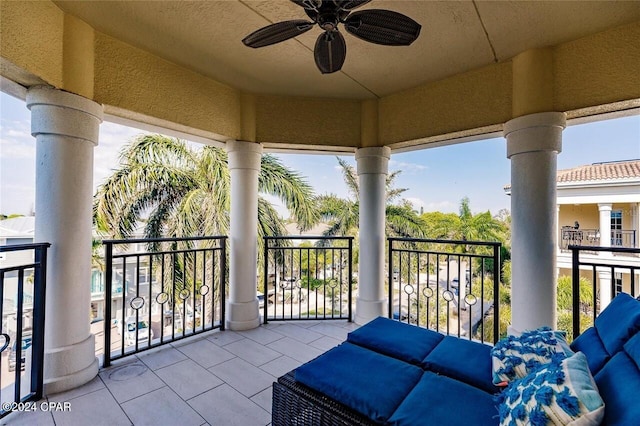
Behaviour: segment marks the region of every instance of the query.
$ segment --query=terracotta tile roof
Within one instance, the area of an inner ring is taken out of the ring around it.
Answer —
[[[640,160],[623,161],[596,163],[563,170],[558,170],[557,175],[557,183],[595,181],[640,178]]]
[[[564,183],[593,181],[599,181],[625,179],[640,179],[640,160],[627,160],[623,161],[596,163],[557,171],[557,183]],[[504,185],[504,190],[510,190],[511,184]]]

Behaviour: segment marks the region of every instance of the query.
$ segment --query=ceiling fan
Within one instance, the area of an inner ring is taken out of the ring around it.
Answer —
[[[352,13],[352,10],[372,1],[370,0],[289,0],[302,7],[311,20],[292,20],[275,23],[262,28],[250,34],[242,40],[245,45],[254,48],[267,46],[293,38],[308,31],[316,24],[324,31],[317,39],[314,50],[314,56],[317,67],[324,74],[339,71],[343,65],[346,55],[346,46],[344,38],[337,27],[342,23],[347,32],[363,40],[373,43],[392,46],[409,45],[417,39],[421,29],[421,25],[405,15],[393,11],[378,9],[371,9]]]

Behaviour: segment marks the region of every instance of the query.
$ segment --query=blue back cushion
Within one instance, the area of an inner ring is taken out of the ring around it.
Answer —
[[[420,363],[427,355],[443,338],[442,334],[429,330],[386,318],[378,317],[360,328],[348,334],[347,341],[372,350],[416,365]]]
[[[583,333],[578,336],[571,344],[571,349],[575,352],[583,352],[587,358],[590,371],[593,375],[597,374],[605,363],[610,359],[610,355],[606,350],[602,341],[599,336],[596,327],[590,327]]]
[[[429,425],[470,426],[497,425],[499,420],[497,409],[493,400],[492,395],[465,383],[427,371],[424,374],[419,382],[390,418],[388,424],[393,425]]]
[[[445,336],[443,340],[436,346],[422,362],[423,368],[455,379],[469,384],[491,393],[497,392],[501,390],[492,383],[492,369],[491,346],[450,336]]]
[[[315,359],[295,369],[295,380],[325,395],[378,422],[383,422],[387,420],[417,383],[424,372],[418,367],[407,363],[346,342],[334,348]]]
[[[634,299],[629,295],[625,293],[619,293],[595,320],[595,326],[607,352],[612,356],[621,350],[626,341],[640,329],[640,301]]]
[[[595,377],[599,392],[605,403],[605,417],[603,423],[609,426],[620,426],[637,425],[640,421],[640,372],[636,360],[632,359],[626,351],[621,351],[610,360]],[[640,335],[637,335],[636,348],[632,353],[640,346]]]

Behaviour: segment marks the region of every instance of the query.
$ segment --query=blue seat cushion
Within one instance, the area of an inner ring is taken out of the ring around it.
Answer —
[[[634,299],[629,295],[625,293],[619,293],[600,314],[595,321],[595,326],[602,341],[608,353],[612,356],[621,350],[623,346],[630,337],[640,330],[640,301]]]
[[[624,345],[623,349],[627,354],[634,362],[640,371],[640,332],[635,335]]]
[[[398,408],[389,419],[388,424],[398,426],[430,425],[469,426],[498,425],[498,412],[495,404],[492,395],[472,386],[454,379],[427,371]]]
[[[640,418],[640,405],[639,401],[640,389],[640,371],[636,363],[625,350],[617,354],[609,361],[605,365],[595,377],[596,382],[601,396],[605,403],[605,415],[603,423],[609,426],[637,425]]]
[[[571,344],[571,349],[575,352],[583,352],[587,358],[590,371],[595,376],[610,358],[609,354],[606,350],[602,341],[599,336],[596,327],[590,327],[583,333],[578,336]]]
[[[417,383],[424,372],[418,367],[407,363],[346,342],[330,350],[295,370],[295,380],[343,404],[377,422],[383,422],[387,420]]]
[[[428,354],[443,338],[442,334],[429,330],[386,318],[378,317],[356,330],[348,334],[347,341],[372,350],[416,365],[420,363]]]
[[[492,383],[492,369],[491,346],[450,336],[445,336],[443,340],[437,345],[421,363],[424,368],[439,374],[447,376],[476,387],[491,393],[497,393],[500,389]]]

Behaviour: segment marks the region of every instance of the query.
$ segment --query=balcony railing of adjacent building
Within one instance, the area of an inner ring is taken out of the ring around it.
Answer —
[[[566,226],[561,228],[560,239],[560,249],[567,250],[570,245],[591,246],[601,246],[601,237],[599,229],[583,229]],[[635,230],[611,230],[610,243],[612,247],[636,248],[638,242]]]
[[[600,280],[599,274],[605,273],[611,284],[610,293],[613,298],[619,292],[625,290],[633,297],[640,298],[640,283],[638,283],[638,274],[640,274],[640,261],[622,264],[612,256],[595,258],[591,256],[584,259],[581,254],[590,253],[607,253],[640,256],[640,248],[587,246],[577,245],[569,245],[569,249],[572,254],[572,292],[573,338],[577,337],[586,326],[593,324],[599,312],[599,297],[598,292],[603,290],[597,285]],[[581,299],[581,285],[589,284],[593,299],[589,301]],[[617,289],[616,276],[628,278],[628,285]],[[580,279],[585,273],[589,276],[586,283]],[[588,322],[584,325],[583,321]]]
[[[226,258],[226,236],[209,237],[109,240],[102,241],[105,247],[105,297],[104,366],[110,366],[110,361],[216,328],[224,329],[226,282],[227,267]],[[140,244],[146,245],[147,251],[139,251]]]
[[[389,317],[451,335],[495,343],[506,330],[500,330],[499,312],[500,308],[500,243],[492,242],[455,241],[420,239],[388,238],[388,265]]]
[[[264,237],[263,278],[264,295],[260,296],[263,310],[264,322],[284,320],[311,320],[352,319],[353,266],[353,237],[289,236],[285,237]]]
[[[0,411],[0,417],[4,417],[14,409],[18,409],[29,401],[36,401],[42,398],[43,384],[46,269],[48,243],[38,243],[34,244],[0,246],[0,253],[32,253],[31,261],[0,268],[0,311],[2,315],[2,321],[0,325],[0,351],[3,355],[0,359],[0,400],[2,404]]]

